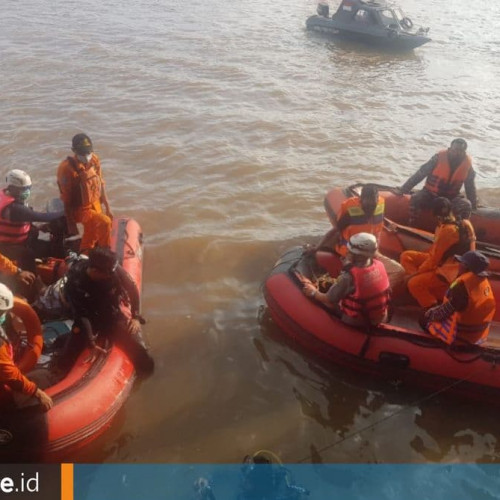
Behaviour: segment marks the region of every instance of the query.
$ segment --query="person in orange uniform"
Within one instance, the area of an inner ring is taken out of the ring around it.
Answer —
[[[442,300],[448,287],[456,278],[458,274],[458,263],[454,258],[454,254],[462,254],[472,249],[474,242],[471,238],[469,232],[462,221],[457,221],[451,211],[451,203],[448,199],[440,197],[435,200],[433,206],[433,214],[438,218],[439,224],[435,232],[434,242],[427,252],[422,252],[410,250],[402,253],[400,257],[400,262],[409,277],[407,283],[408,291],[417,301],[421,307],[426,308],[432,307]]]
[[[110,246],[111,222],[112,216],[104,185],[99,157],[93,151],[92,140],[85,134],[81,133],[74,136],[72,140],[72,149],[74,156],[68,156],[59,166],[57,174],[57,180],[69,227],[74,227],[76,223],[83,223],[83,233],[80,248],[81,253],[87,253],[95,246]],[[106,213],[103,213],[102,207],[104,207]]]
[[[451,143],[450,147],[437,153],[427,162],[399,188],[395,191],[400,194],[410,193],[413,188],[423,180],[427,179],[424,188],[411,196],[409,207],[409,226],[414,225],[422,209],[426,206],[430,206],[436,197],[447,197],[454,205],[460,198],[460,192],[463,185],[466,195],[472,205],[473,210],[477,208],[477,197],[475,183],[475,172],[472,167],[471,157],[467,153],[467,144],[464,139],[456,138]]]
[[[378,259],[374,258],[377,251],[377,240],[373,234],[361,232],[352,236],[347,244],[348,256],[347,263],[335,283],[326,293],[320,292],[314,284],[302,275],[298,275],[303,285],[303,292],[306,296],[322,303],[331,309],[335,315],[339,316],[344,323],[354,326],[367,326],[379,324],[388,320],[388,313],[390,298],[390,287],[389,280],[384,266]]]
[[[379,195],[377,187],[372,184],[368,184],[362,187],[360,196],[354,196],[345,200],[342,204],[338,215],[336,227],[329,231],[320,242],[316,248],[326,247],[330,248],[334,247],[337,253],[342,256],[346,256],[348,251],[347,244],[351,236],[362,232],[371,233],[378,239],[383,228],[385,204],[383,197]]]
[[[9,285],[11,289],[18,293],[21,293],[25,296],[30,295],[30,290],[35,281],[35,274],[29,271],[24,271],[18,266],[4,255],[0,254],[0,280],[3,281]]]
[[[32,369],[35,365],[41,352],[43,343],[42,328],[39,320],[36,314],[29,304],[21,299],[15,298],[9,288],[0,282],[0,407],[22,401],[22,405],[28,404],[35,397],[46,412],[54,405],[51,397],[38,387],[36,383],[23,374]],[[27,332],[30,346],[17,364],[13,361],[13,348],[10,338],[12,329],[10,325],[11,313],[22,320]]]
[[[459,339],[471,343],[480,344],[486,341],[489,331],[495,312],[496,306],[491,286],[488,279],[487,269],[489,265],[489,259],[479,251],[470,251],[461,256],[454,256],[460,264],[459,277],[453,282],[446,294],[443,304],[435,307],[427,311],[422,325],[427,332],[449,344]]]
[[[462,222],[464,227],[467,232],[469,240],[471,241],[470,250],[476,250],[476,242],[477,238],[476,235],[475,230],[470,220],[472,213],[472,205],[468,199],[462,198],[452,204],[452,210],[453,214],[458,222]]]

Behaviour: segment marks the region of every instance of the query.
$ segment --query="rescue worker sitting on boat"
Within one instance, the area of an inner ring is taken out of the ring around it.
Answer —
[[[428,310],[424,315],[423,326],[427,332],[449,344],[457,340],[465,341],[469,343],[480,344],[486,341],[489,331],[491,322],[495,313],[495,300],[488,278],[487,269],[489,265],[489,259],[479,251],[470,251],[461,256],[456,254],[455,258],[459,263],[459,276],[451,285],[446,294],[443,304]]]
[[[372,184],[365,184],[362,189],[359,197],[355,196],[349,198],[342,202],[337,219],[336,227],[331,229],[322,239],[316,248],[319,249],[326,247],[329,249],[334,248],[337,253],[341,256],[346,256],[348,251],[347,244],[351,236],[362,232],[374,234],[378,242],[378,240],[383,228],[385,204],[383,197],[379,195],[377,187]]]
[[[22,170],[15,169],[8,172],[6,178],[6,188],[0,191],[0,253],[17,262],[19,272],[26,271],[36,273],[35,259],[36,255],[35,245],[38,233],[32,222],[51,222],[64,216],[64,212],[37,212],[26,204],[31,194],[32,182],[30,176]]]
[[[95,246],[110,246],[110,240],[112,215],[106,193],[101,168],[100,159],[93,151],[92,140],[85,134],[81,133],[74,136],[72,140],[72,149],[74,156],[69,156],[59,165],[57,173],[57,180],[60,191],[60,195],[63,202],[70,232],[77,234],[76,222],[83,224],[83,233],[80,245],[80,252],[87,253]],[[103,213],[102,206],[106,210],[106,214]]]
[[[472,237],[463,220],[456,220],[451,210],[451,202],[446,198],[440,197],[433,202],[433,214],[437,217],[439,224],[435,232],[434,242],[426,253],[412,250],[405,251],[401,254],[400,261],[409,277],[407,283],[408,291],[421,307],[426,308],[432,307],[441,302],[448,287],[457,278],[459,265],[454,258],[454,254],[462,254],[475,248],[475,241]]]
[[[65,282],[62,291],[65,303],[70,310],[74,321],[73,331],[61,359],[65,367],[70,367],[82,349],[87,345],[94,349],[95,353],[103,350],[95,344],[98,337],[108,338],[122,348],[132,361],[138,373],[148,375],[154,370],[154,363],[142,335],[141,325],[144,321],[140,314],[140,301],[138,288],[131,277],[119,264],[116,254],[106,247],[96,247],[89,254],[88,259],[80,259],[73,263],[65,276]],[[121,307],[123,303],[130,304],[131,317],[126,316]]]
[[[43,343],[42,328],[39,319],[28,303],[14,296],[7,286],[0,282],[0,407],[4,408],[6,405],[27,406],[38,401],[45,411],[49,410],[53,405],[51,397],[38,387],[36,383],[23,374],[32,369],[40,355]],[[28,346],[18,364],[14,363],[14,347],[11,339],[15,334],[11,324],[11,313],[22,321],[27,332],[29,340],[33,340],[33,345]]]
[[[452,211],[457,221],[462,223],[468,235],[468,237],[471,242],[471,250],[475,250],[477,237],[476,236],[475,230],[470,220],[472,213],[472,205],[469,200],[462,198],[456,201],[452,206]]]
[[[360,196],[354,196],[347,199],[341,204],[336,226],[327,233],[316,247],[307,251],[315,252],[324,248],[328,250],[334,249],[336,253],[342,257],[346,256],[348,252],[347,245],[350,237],[361,232],[372,233],[378,241],[384,226],[384,215],[385,205],[384,198],[380,196],[377,187],[373,184],[367,184],[362,187]],[[379,253],[375,256],[382,262],[389,276],[391,288],[398,289],[404,281],[404,270],[398,262]],[[338,271],[332,272],[335,276]]]
[[[361,232],[351,236],[347,245],[348,255],[343,269],[336,281],[326,293],[321,293],[312,282],[300,275],[299,279],[304,283],[303,292],[306,296],[318,301],[332,310],[335,315],[339,316],[344,323],[359,327],[379,324],[388,321],[388,317],[390,298],[390,285],[386,271],[382,263],[374,257],[377,251],[377,240],[373,234]]]
[[[426,178],[424,188],[411,196],[409,206],[409,218],[408,225],[414,226],[423,207],[430,206],[436,197],[447,197],[453,205],[459,201],[461,188],[465,187],[466,196],[472,204],[472,209],[477,209],[477,197],[475,183],[475,172],[472,167],[472,158],[466,153],[467,145],[465,139],[456,138],[451,143],[450,147],[437,153],[428,161],[399,188],[395,190],[397,194],[408,194],[418,184]]]

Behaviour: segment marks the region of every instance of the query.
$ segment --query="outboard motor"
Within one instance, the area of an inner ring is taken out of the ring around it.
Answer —
[[[329,7],[328,3],[320,2],[317,6],[317,14],[320,16],[327,18],[329,17]]]

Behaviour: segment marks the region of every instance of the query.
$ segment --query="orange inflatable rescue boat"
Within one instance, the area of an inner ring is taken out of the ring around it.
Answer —
[[[97,438],[110,426],[114,417],[126,401],[135,379],[135,372],[132,363],[120,348],[110,344],[106,353],[98,353],[91,361],[88,348],[82,352],[69,372],[59,373],[54,362],[64,343],[64,336],[69,335],[72,322],[68,320],[43,323],[44,345],[42,353],[35,368],[39,370],[46,370],[54,382],[46,391],[52,398],[55,406],[45,414],[39,405],[10,411],[2,409],[0,416],[0,460],[6,462],[27,461],[37,462],[46,461],[60,461]],[[112,248],[117,254],[121,264],[141,290],[143,246],[141,228],[134,219],[118,218],[113,220],[112,239]],[[54,271],[60,262],[51,258],[42,270],[42,277],[49,282],[56,279],[58,273]]]
[[[298,274],[315,281],[327,272],[335,277],[342,265],[337,254],[320,251],[313,255],[302,247],[295,247],[283,254],[265,281],[264,296],[272,319],[284,332],[304,348],[337,364],[375,376],[406,382],[435,391],[442,390],[459,394],[464,397],[498,404],[500,400],[500,303],[500,275],[493,270],[490,281],[498,304],[487,342],[481,345],[467,344],[446,344],[422,331],[418,323],[421,311],[415,306],[396,307],[390,323],[367,329],[356,328],[347,325],[320,304],[304,295]],[[408,228],[402,224],[408,202],[407,198],[380,190],[386,201],[386,214],[397,223],[382,233],[380,247],[381,252],[397,259],[401,251],[409,249],[426,249],[432,240],[432,223],[421,229]],[[476,212],[471,221],[480,228],[478,232],[491,237],[487,242],[479,242],[478,249],[489,253],[490,260],[499,270],[500,256],[500,211],[495,217]],[[343,200],[359,192],[361,185],[345,189],[335,189],[326,194],[325,209],[333,222]]]

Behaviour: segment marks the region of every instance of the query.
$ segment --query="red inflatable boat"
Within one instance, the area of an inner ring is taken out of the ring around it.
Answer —
[[[384,197],[385,203],[385,215],[387,219],[402,227],[402,232],[409,235],[412,230],[414,235],[423,234],[432,237],[438,220],[432,215],[430,210],[421,213],[414,228],[407,227],[409,211],[408,213],[410,195],[397,195],[388,186],[378,186],[380,195]],[[475,230],[478,243],[478,250],[489,252],[500,259],[500,209],[483,207],[473,211],[470,220]],[[336,222],[336,216],[339,212],[341,203],[348,198],[359,195],[363,184],[357,184],[346,188],[335,188],[328,192],[324,201],[325,210],[333,226]]]
[[[0,417],[0,459],[5,462],[29,461],[59,461],[95,439],[109,427],[113,418],[122,406],[130,393],[135,377],[135,371],[129,358],[117,346],[110,346],[106,354],[100,354],[93,360],[89,362],[89,350],[82,352],[72,369],[45,391],[53,398],[54,407],[44,414],[39,405],[9,412],[3,411]],[[112,247],[117,253],[123,266],[131,275],[141,291],[143,249],[141,228],[135,220],[122,218],[113,220]],[[59,336],[68,334],[71,325],[70,321],[44,323],[44,336],[45,346],[37,368],[51,370],[50,357],[55,354],[55,347],[58,343],[53,340]]]
[[[295,274],[296,270],[311,280],[325,272],[326,268],[334,269],[341,267],[335,255],[320,252],[316,258],[306,255],[301,247],[289,250],[282,256],[265,282],[264,294],[272,319],[283,331],[303,347],[329,359],[334,363],[358,370],[374,376],[386,377],[391,380],[400,380],[432,390],[448,389],[463,396],[500,404],[500,339],[499,306],[486,344],[449,346],[423,332],[418,325],[418,308],[406,307],[396,311],[390,324],[385,324],[368,331],[351,327],[345,324],[318,303],[305,296],[302,291],[302,285]],[[492,281],[496,298],[500,296],[500,282]]]
[[[487,342],[481,346],[460,344],[449,346],[423,332],[418,323],[420,311],[416,305],[406,305],[396,309],[390,323],[374,327],[369,331],[348,326],[317,302],[305,296],[296,272],[313,280],[326,272],[334,276],[341,270],[341,262],[335,254],[318,251],[314,257],[300,247],[289,250],[280,259],[266,280],[264,290],[265,299],[274,322],[288,335],[305,348],[342,365],[370,374],[410,383],[432,390],[446,389],[470,398],[496,403],[500,403],[500,309],[498,305]],[[426,249],[432,240],[432,233],[396,224],[396,230],[391,223],[391,229],[383,232],[380,244],[381,251],[393,258],[398,258],[401,251],[408,249]],[[325,206],[333,223],[343,200],[357,193],[360,186],[344,189],[333,189],[326,197]],[[485,234],[491,235],[493,242],[489,254],[493,266],[500,270],[500,248],[496,247],[496,238],[500,240],[498,231],[487,226],[487,218],[474,219],[484,225]],[[408,202],[407,197],[392,195],[389,191],[381,193],[386,197],[386,213],[397,222],[406,222],[398,210],[392,208],[398,203]],[[500,299],[500,282],[498,272],[493,272],[490,280],[496,299]],[[479,246],[483,252],[489,244],[482,242]],[[500,219],[493,217],[491,223],[500,225]],[[426,227],[433,231],[432,224]]]

